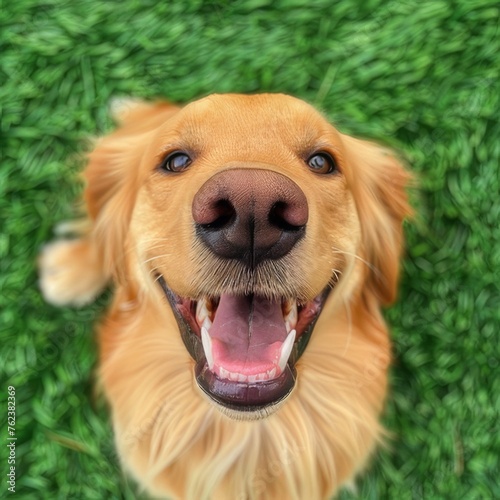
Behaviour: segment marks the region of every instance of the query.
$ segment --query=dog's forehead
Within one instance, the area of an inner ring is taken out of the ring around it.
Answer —
[[[219,142],[228,139],[256,143],[267,143],[272,139],[288,145],[300,143],[306,145],[327,132],[331,132],[332,128],[319,112],[305,102],[293,97],[282,94],[264,94],[250,95],[228,94],[215,94],[193,102],[180,111],[176,128],[179,133],[194,140],[203,140],[205,144],[212,141]]]
[[[255,116],[262,116],[279,114],[303,113],[307,111],[311,112],[315,112],[314,108],[305,102],[297,98],[284,94],[276,94],[265,93],[252,95],[236,94],[213,94],[188,104],[185,109],[193,113],[200,114],[207,112],[217,115],[222,116],[227,112],[249,113]]]

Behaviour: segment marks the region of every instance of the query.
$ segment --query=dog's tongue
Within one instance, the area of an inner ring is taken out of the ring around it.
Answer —
[[[286,328],[282,312],[281,303],[268,300],[263,297],[255,296],[234,296],[222,294],[209,335],[212,341],[214,364],[228,371],[245,375],[251,375],[261,373],[273,369],[280,354],[280,350],[287,336]]]

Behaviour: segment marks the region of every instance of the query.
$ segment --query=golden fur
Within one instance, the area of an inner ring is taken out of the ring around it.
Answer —
[[[390,152],[376,145],[341,134],[310,106],[289,96],[264,94],[255,96],[215,95],[179,108],[166,103],[125,103],[116,113],[120,128],[97,143],[84,174],[87,184],[85,199],[91,224],[79,240],[58,242],[47,247],[41,258],[41,287],[47,299],[58,304],[89,302],[110,279],[114,282],[114,300],[99,330],[100,358],[99,377],[111,407],[117,448],[124,467],[154,496],[189,499],[326,499],[360,471],[383,434],[378,418],[386,396],[387,371],[391,356],[388,333],[379,308],[395,300],[402,240],[402,220],[411,212],[404,189],[410,177]],[[198,389],[193,374],[193,361],[184,346],[175,318],[153,276],[158,268],[178,295],[195,298],[230,290],[240,294],[248,285],[268,296],[296,297],[305,302],[320,293],[333,279],[339,278],[323,309],[304,354],[297,363],[297,386],[279,410],[266,418],[247,421],[228,417]],[[309,206],[308,231],[299,249],[284,257],[279,265],[267,266],[253,276],[242,275],[239,269],[214,257],[196,243],[191,220],[192,199],[202,184],[222,168],[264,168],[290,177],[305,192]],[[317,147],[326,148],[335,155],[342,174],[331,180],[307,170],[295,153]],[[165,152],[187,145],[197,152],[197,167],[177,176],[164,176],[155,169]]]

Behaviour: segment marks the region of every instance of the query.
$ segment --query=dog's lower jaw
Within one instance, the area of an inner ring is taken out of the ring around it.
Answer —
[[[195,374],[199,388],[226,416],[240,420],[252,420],[269,416],[277,410],[295,387],[296,374],[295,364],[306,348],[325,301],[333,287],[329,284],[317,297],[303,305],[298,312],[296,300],[278,301],[255,295],[245,296],[236,296],[225,294],[217,299],[216,303],[203,299],[196,301],[180,297],[171,290],[162,275],[158,275],[156,279],[176,319],[181,336],[188,351],[196,362]],[[214,339],[209,331],[216,331]],[[213,314],[210,319],[210,309]]]
[[[216,402],[209,394],[208,395],[198,383],[198,388],[209,405],[213,406],[219,412],[230,419],[238,421],[252,421],[264,419],[269,417],[279,410],[286,402],[292,393],[294,388],[293,388],[282,398],[271,404],[259,407],[253,410],[248,410],[242,411],[236,407],[227,407],[229,406]]]
[[[268,417],[280,409],[290,396],[295,387],[295,371],[288,366],[285,369],[286,371],[280,378],[285,380],[271,381],[285,387],[279,388],[283,391],[283,396],[269,403],[261,405],[256,405],[243,409],[238,406],[229,404],[223,401],[218,401],[211,390],[207,381],[211,378],[217,378],[214,374],[210,372],[206,363],[202,362],[197,364],[195,371],[197,383],[206,400],[225,416],[232,419],[243,421],[249,421],[262,419]],[[259,390],[256,385],[255,389]],[[219,384],[224,382],[219,381]]]

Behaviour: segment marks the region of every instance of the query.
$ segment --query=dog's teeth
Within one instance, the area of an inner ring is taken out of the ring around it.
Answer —
[[[208,329],[212,323],[210,319],[210,311],[208,307],[208,303],[206,299],[201,299],[197,302],[196,313],[196,320],[200,326],[204,326]],[[206,323],[208,319],[209,327],[207,328]]]
[[[288,311],[284,319],[286,327],[287,333],[290,333],[296,326],[298,316],[297,307],[297,302],[294,300],[288,300],[285,305],[285,311]]]
[[[204,327],[207,331],[211,329],[212,324],[211,320],[207,317],[205,317],[204,321],[203,319],[202,327]]]
[[[201,329],[201,335],[202,343],[205,355],[209,369],[212,370],[214,365],[212,346],[212,342],[207,329],[203,326]]]
[[[232,372],[227,370],[222,367],[219,367],[219,378],[237,382],[246,382],[248,381],[248,377],[243,374],[238,373],[236,372]]]
[[[280,369],[281,374],[284,370],[291,353],[295,339],[296,334],[296,330],[292,330],[288,335],[283,344],[281,348],[280,359],[279,357],[278,365]]]
[[[251,384],[254,383],[272,380],[275,378],[278,371],[278,367],[275,367],[270,370],[256,374],[247,376],[243,374],[236,372],[232,372],[222,367],[217,367],[216,371],[219,378],[236,382],[246,382]]]

